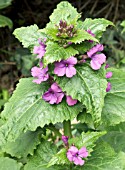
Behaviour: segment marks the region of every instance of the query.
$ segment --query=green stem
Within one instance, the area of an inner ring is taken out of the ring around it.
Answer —
[[[63,124],[64,131],[64,135],[69,137],[70,139],[72,137],[71,130],[71,121],[69,119],[68,121],[64,121]]]
[[[55,133],[55,135],[60,137],[61,139],[62,134],[60,133],[58,129],[54,128],[56,127],[52,125],[48,127],[46,127]]]

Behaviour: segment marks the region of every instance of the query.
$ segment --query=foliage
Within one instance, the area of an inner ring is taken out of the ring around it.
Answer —
[[[13,25],[12,21],[7,17],[0,15],[0,27],[4,27],[7,26],[11,29]]]
[[[11,29],[13,27],[13,23],[12,20],[5,16],[1,15],[0,16],[0,27],[4,27],[7,26]],[[11,1],[13,0],[1,0],[0,3],[0,9],[6,8],[7,6],[11,5]]]
[[[27,64],[27,71],[33,63],[37,65],[31,69],[31,73],[34,78],[22,78],[19,82],[12,96],[6,104],[1,116],[0,123],[0,162],[3,169],[8,169],[8,164],[10,170],[18,169],[31,170],[50,170],[54,169],[59,170],[69,169],[84,170],[107,170],[105,169],[125,170],[125,165],[124,130],[123,126],[125,121],[124,104],[125,98],[124,93],[125,75],[125,71],[115,68],[110,68],[106,69],[105,56],[102,52],[101,37],[108,26],[115,26],[112,22],[105,19],[93,19],[89,18],[84,21],[80,20],[81,14],[69,3],[65,1],[58,4],[56,8],[50,17],[50,21],[44,29],[40,30],[37,25],[33,25],[25,27],[17,28],[14,32],[15,37],[20,41],[25,48],[29,48],[34,55],[22,55],[27,60],[22,62]],[[76,155],[69,150],[74,147],[78,150]],[[82,153],[85,148],[86,156],[80,156],[80,150]],[[68,136],[67,142],[62,138],[63,136]],[[112,71],[112,77],[106,75]],[[90,58],[88,53],[92,53]],[[111,89],[107,85],[111,84]],[[76,126],[73,123],[75,120]],[[81,131],[78,130],[80,126]],[[69,159],[68,154],[72,160]],[[86,163],[83,162],[82,157]],[[62,146],[62,140],[64,143]],[[82,165],[80,162],[82,159]]]

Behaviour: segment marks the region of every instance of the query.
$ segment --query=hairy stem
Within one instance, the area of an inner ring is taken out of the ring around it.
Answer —
[[[70,139],[72,137],[71,130],[71,121],[69,119],[68,121],[64,121],[63,124],[64,131],[64,135],[69,137]]]

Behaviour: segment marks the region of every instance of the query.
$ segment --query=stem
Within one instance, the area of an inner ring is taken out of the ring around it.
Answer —
[[[62,134],[60,133],[58,129],[54,128],[56,127],[52,125],[48,127],[46,127],[55,133],[55,135],[60,137],[61,139]]]
[[[69,119],[68,121],[64,121],[63,124],[64,131],[64,135],[69,137],[70,139],[72,137],[71,130],[71,121]]]

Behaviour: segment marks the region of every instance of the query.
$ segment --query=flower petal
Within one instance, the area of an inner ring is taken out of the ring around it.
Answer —
[[[39,84],[42,82],[42,79],[37,79],[33,80],[34,83]]]
[[[65,67],[59,68],[61,67],[55,67],[54,71],[54,75],[55,74],[59,76],[64,76],[66,72],[66,68]]]
[[[73,160],[73,154],[72,156],[71,152],[67,152],[67,158],[70,159],[68,160],[72,162]]]
[[[77,59],[76,58],[72,56],[72,57],[69,58],[65,61],[68,62],[69,65],[73,65],[77,64]]]
[[[86,147],[83,147],[79,150],[78,155],[82,158],[86,158],[88,155],[88,150],[87,152]]]
[[[74,155],[76,155],[78,153],[78,149],[74,146],[71,146],[68,150],[68,152],[70,152]]]
[[[51,89],[55,92],[62,92],[62,90],[58,85],[56,82],[51,85]]]
[[[34,77],[39,77],[37,76],[41,73],[41,69],[38,67],[33,67],[31,70],[31,75]]]
[[[56,94],[57,98],[56,104],[60,103],[62,100],[64,96],[64,95],[63,91],[62,93],[58,93]]]
[[[82,166],[83,165],[85,161],[83,160],[79,157],[73,157],[73,161],[75,165],[79,165]]]
[[[106,61],[106,56],[102,53],[100,54],[95,54],[92,58],[91,63],[90,61],[91,67],[95,70],[96,70],[100,69],[101,65]]]
[[[87,53],[88,57],[90,57],[90,58],[97,52],[98,52],[102,51],[104,47],[103,46],[102,44],[97,44],[97,45],[91,48]]]
[[[76,73],[76,69],[72,66],[68,66],[66,69],[66,77],[70,77],[69,78],[73,77]]]
[[[77,100],[76,99],[72,99],[72,97],[70,96],[66,96],[66,101],[69,106],[75,105],[77,102]]]
[[[111,83],[109,81],[107,84],[106,92],[109,92],[111,89]]]
[[[51,104],[52,104],[56,103],[57,99],[57,96],[55,94],[51,94],[51,98],[49,102]]]
[[[108,72],[107,71],[106,76],[107,79],[112,77],[112,72]]]

